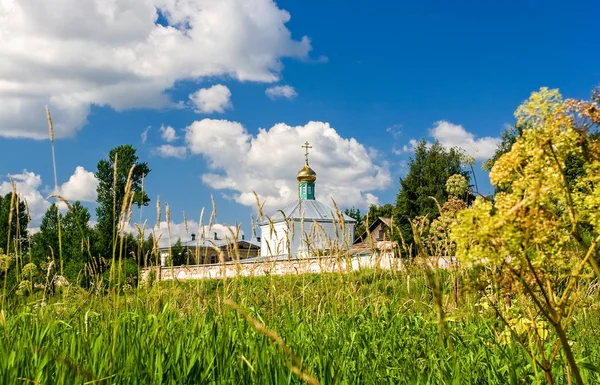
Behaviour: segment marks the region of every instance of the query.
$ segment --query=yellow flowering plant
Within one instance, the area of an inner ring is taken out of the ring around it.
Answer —
[[[461,264],[471,270],[474,281],[480,287],[493,287],[496,300],[491,302],[513,337],[519,335],[517,328],[527,324],[547,325],[554,335],[554,339],[538,337],[537,350],[524,346],[537,366],[543,370],[549,383],[553,383],[552,368],[562,348],[570,373],[577,384],[584,384],[568,338],[568,327],[573,313],[582,303],[581,298],[595,273],[600,276],[597,261],[600,236],[600,142],[591,134],[600,124],[599,94],[595,91],[591,101],[564,100],[558,90],[542,88],[516,110],[517,125],[526,127],[508,152],[496,161],[490,173],[491,184],[509,186],[506,192],[497,193],[494,202],[478,198],[470,208],[459,212],[450,232],[456,247],[456,255]],[[525,321],[508,319],[499,299],[512,294],[524,294],[533,310]]]

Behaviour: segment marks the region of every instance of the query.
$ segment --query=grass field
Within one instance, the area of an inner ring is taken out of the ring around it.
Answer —
[[[224,281],[166,282],[107,296],[95,296],[81,289],[65,289],[43,304],[41,297],[11,297],[0,316],[0,383],[71,384],[284,384],[317,381],[321,384],[526,384],[545,383],[544,375],[537,370],[517,342],[500,343],[504,327],[491,310],[483,310],[476,295],[460,292],[458,308],[449,292],[444,294],[444,306],[447,312],[446,332],[439,334],[431,293],[420,273],[366,270],[355,273],[246,278]],[[600,383],[597,365],[600,360],[600,313],[596,297],[589,297],[589,305],[583,313],[575,315],[570,331],[576,356],[582,367],[582,374],[588,383]],[[566,383],[564,373],[555,371],[556,383]],[[445,287],[452,287],[450,276],[445,276]]]

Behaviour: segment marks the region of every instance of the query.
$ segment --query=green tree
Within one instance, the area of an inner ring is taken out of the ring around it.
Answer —
[[[352,218],[356,220],[354,235],[354,238],[356,238],[362,234],[365,230],[364,219],[364,217],[360,210],[361,209],[356,208],[353,206],[352,208],[348,208],[345,210],[345,214]]]
[[[355,229],[355,238],[360,237],[375,220],[380,217],[385,218],[391,218],[394,213],[394,205],[388,203],[383,205],[377,205],[373,204],[369,206],[369,211],[363,215],[360,222],[360,226],[357,225]]]
[[[178,266],[186,264],[187,262],[186,248],[182,244],[181,238],[178,238],[177,242],[171,247],[170,252],[170,259],[168,262],[169,265]]]
[[[39,268],[48,261],[53,259],[58,261],[59,257],[58,219],[61,215],[56,205],[57,204],[52,204],[46,211],[42,219],[40,226],[40,231],[33,235],[31,241],[31,252],[32,260]]]
[[[416,147],[414,157],[410,160],[409,171],[406,177],[400,179],[401,188],[397,196],[394,214],[395,221],[407,243],[412,243],[413,237],[409,220],[418,216],[427,216],[431,221],[439,215],[439,210],[434,198],[442,205],[446,202],[448,195],[445,184],[451,175],[460,174],[469,180],[469,174],[462,169],[463,154],[459,149],[446,149],[437,141],[429,147],[423,139]],[[465,201],[469,199],[471,195],[464,197]]]
[[[0,246],[7,254],[15,253],[15,247],[17,247],[17,251],[21,252],[25,254],[28,248],[27,231],[29,220],[25,202],[20,199],[17,205],[16,196],[13,200],[13,193],[11,192],[4,196],[0,196]],[[12,209],[12,219],[9,227],[9,219],[11,216],[11,207]]]
[[[383,205],[370,205],[368,213],[365,216],[365,223],[368,217],[369,224],[371,223],[379,217],[386,218],[391,218],[394,213],[394,205],[390,204],[391,203],[387,203]]]
[[[131,190],[134,194],[133,203],[139,207],[148,205],[150,199],[142,187],[144,177],[151,171],[146,162],[138,162],[135,148],[130,145],[122,145],[111,150],[107,159],[100,160],[97,165],[97,170],[95,175],[99,182],[97,189],[98,196],[97,200],[98,204],[96,212],[98,222],[96,227],[97,235],[97,249],[101,256],[112,256],[112,250],[118,248],[114,241],[118,227],[118,221],[124,198],[129,171],[133,166],[133,171],[131,175]],[[115,173],[115,162],[116,164],[116,176]]]
[[[88,209],[82,205],[79,201],[75,201],[71,206],[61,221],[63,241],[63,254],[65,257],[64,275],[73,283],[82,274],[85,265],[90,259],[91,254],[92,230],[89,224],[91,216]]]
[[[148,237],[141,243],[141,249],[138,254],[138,264],[141,266],[152,266],[160,264],[159,258],[157,254],[158,252],[154,250],[154,238],[151,232]]]

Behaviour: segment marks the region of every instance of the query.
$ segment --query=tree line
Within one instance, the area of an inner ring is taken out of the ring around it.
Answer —
[[[21,200],[17,203],[18,192],[14,191],[0,198],[0,256],[2,260],[0,267],[0,275],[5,275],[9,283],[17,283],[18,274],[26,271],[30,273],[31,284],[44,281],[44,276],[60,275],[71,283],[77,283],[84,286],[92,284],[93,278],[98,276],[108,279],[111,266],[117,262],[121,263],[122,277],[132,284],[137,280],[138,266],[156,264],[156,258],[151,256],[155,245],[152,236],[141,240],[129,232],[118,233],[120,216],[123,208],[129,203],[138,207],[147,206],[151,200],[143,189],[143,181],[151,170],[146,162],[140,162],[133,145],[121,145],[111,150],[107,158],[98,161],[95,176],[98,180],[97,195],[96,224],[92,226],[90,211],[78,201],[70,202],[59,199],[49,207],[42,218],[39,230],[31,235],[28,230],[29,218],[25,201]],[[131,202],[123,202],[128,195]],[[21,261],[17,260],[16,255],[20,255]]]
[[[353,207],[346,209],[345,213],[357,221],[355,229],[355,238],[359,238],[378,217],[393,218],[394,229],[388,229],[387,239],[397,241],[409,245],[413,243],[413,234],[410,223],[411,219],[424,216],[433,220],[440,215],[439,206],[444,204],[448,199],[450,195],[447,188],[447,182],[453,175],[460,175],[467,185],[462,194],[457,198],[468,204],[474,199],[474,194],[477,190],[476,186],[472,184],[473,176],[473,160],[458,148],[447,148],[437,141],[431,144],[422,139],[415,148],[414,154],[409,163],[409,168],[406,176],[399,178],[400,188],[394,204],[388,203],[381,205],[371,205],[366,213],[362,213],[358,208]]]

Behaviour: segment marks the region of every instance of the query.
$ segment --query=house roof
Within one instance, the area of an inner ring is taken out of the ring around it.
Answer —
[[[368,229],[363,232],[360,236],[355,239],[354,244],[360,243],[361,242],[365,239],[368,234],[372,233],[377,226],[382,223],[388,227],[389,229],[392,225],[391,218],[382,217],[378,217],[376,220],[371,223]]]
[[[306,222],[331,222],[340,220],[335,208],[328,205],[317,200],[311,199],[301,199],[292,203],[283,209],[278,211],[270,217],[264,220],[261,224],[264,225],[269,224],[269,219],[274,223],[282,222],[286,219],[296,221],[304,220]],[[354,223],[357,221],[342,212],[343,221],[347,223]]]
[[[198,247],[201,248],[211,248],[216,247],[222,249],[226,249],[228,245],[232,247],[233,241],[229,238],[224,239],[217,239],[219,240],[208,239],[190,240],[182,243],[183,247],[194,248]],[[237,239],[238,248],[255,249],[260,249],[260,243],[255,239],[249,240],[241,240]],[[168,246],[158,248],[160,251],[169,250]]]

